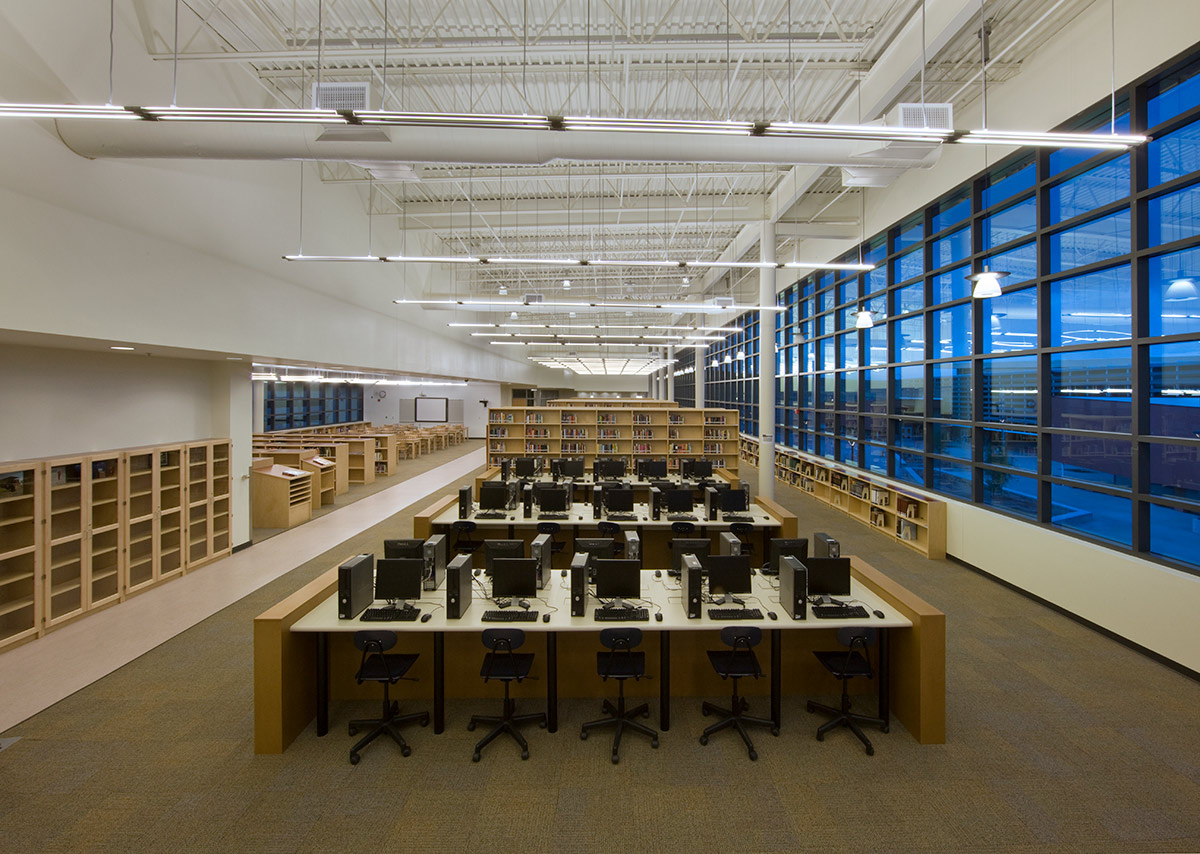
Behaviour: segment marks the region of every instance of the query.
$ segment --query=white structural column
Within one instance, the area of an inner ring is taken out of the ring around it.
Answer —
[[[775,311],[761,310],[760,314],[759,331],[759,403],[758,410],[759,438],[758,495],[774,499],[775,373],[775,349],[776,315]],[[765,307],[774,306],[776,302],[776,267],[760,267],[759,305]],[[761,260],[773,264],[776,260],[776,233],[775,222],[764,220],[761,224],[760,245]]]
[[[669,402],[675,400],[675,346],[668,346],[666,349],[666,358],[669,364],[664,368],[666,379],[666,398]]]
[[[695,408],[705,408],[705,373],[707,366],[707,347],[699,347],[694,350],[695,356],[694,366],[695,396]]]

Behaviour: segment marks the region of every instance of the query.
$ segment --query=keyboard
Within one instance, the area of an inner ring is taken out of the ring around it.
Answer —
[[[634,522],[638,520],[637,514],[613,514],[611,513],[606,516],[607,521],[624,522]]]
[[[831,605],[812,605],[811,610],[814,617],[825,619],[837,619],[868,618],[868,613],[866,608],[862,606],[843,604],[833,604]]]
[[[514,609],[512,610],[489,610],[484,612],[482,616],[482,622],[536,622],[539,618],[539,612],[535,610]]]
[[[417,620],[421,613],[420,609],[416,608],[402,609],[386,607],[382,608],[367,608],[360,617],[360,621],[375,621],[388,622],[411,621]]]
[[[760,609],[754,608],[710,608],[707,612],[708,618],[718,620],[759,620],[763,619],[763,615]]]
[[[748,515],[723,514],[723,520],[732,523],[749,523],[753,522],[753,517]]]
[[[608,608],[600,608],[593,612],[594,621],[649,621],[649,611],[645,608],[624,609]]]
[[[503,511],[482,511],[475,514],[475,519],[503,519],[507,517],[507,513]]]
[[[569,513],[562,513],[554,512],[548,513],[544,512],[537,515],[537,520],[568,520],[570,517]]]
[[[695,515],[687,514],[667,514],[667,521],[676,522],[683,521],[694,522],[699,521]]]

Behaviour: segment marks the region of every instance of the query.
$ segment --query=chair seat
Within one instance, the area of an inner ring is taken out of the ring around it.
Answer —
[[[356,677],[358,681],[394,681],[404,676],[418,658],[420,654],[377,654],[369,657],[364,661]]]
[[[756,676],[762,673],[757,658],[753,653],[747,654],[746,650],[710,650],[706,652],[714,669],[722,677],[735,677],[739,678]]]
[[[480,672],[481,678],[508,681],[525,678],[530,673],[534,657],[534,653],[490,653],[486,654]]]
[[[644,651],[622,652],[602,651],[597,651],[597,673],[603,677],[620,679],[640,677],[645,674],[645,655]]]
[[[852,651],[848,660],[846,651],[813,651],[815,655],[823,666],[839,679],[859,677],[872,677],[872,671],[868,661],[857,651]]]

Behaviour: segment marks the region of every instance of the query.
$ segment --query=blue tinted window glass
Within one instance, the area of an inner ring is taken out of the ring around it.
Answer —
[[[836,368],[836,363],[834,349],[834,340],[831,336],[818,340],[818,369],[828,371],[832,370]]]
[[[893,420],[893,443],[898,447],[914,450],[924,450],[924,422],[919,421]]]
[[[1130,440],[1084,434],[1074,435],[1052,434],[1051,439],[1051,474],[1061,478],[1116,488],[1128,489],[1131,482],[1131,444]]]
[[[859,295],[859,284],[856,276],[838,285],[836,290],[837,294],[837,302],[839,305],[856,300]]]
[[[1081,430],[1129,433],[1131,424],[1131,381],[1130,350],[1126,348],[1108,348],[1095,350],[1059,353],[1051,355],[1051,375],[1050,426]]]
[[[1089,149],[1064,148],[1053,151],[1049,154],[1049,167],[1051,175],[1056,175],[1095,156],[1097,151]]]
[[[928,429],[928,436],[929,450],[934,453],[966,460],[970,460],[972,455],[972,428],[964,426],[935,423],[930,423]]]
[[[856,322],[860,303],[851,303],[838,312],[839,320],[839,329],[845,330],[848,329],[854,329]]]
[[[1129,546],[1131,539],[1131,502],[1129,498],[1108,495],[1062,484],[1051,484],[1051,524],[1098,538],[1123,544]]]
[[[984,313],[982,329],[982,353],[1000,353],[1037,347],[1037,288],[1025,288],[1020,290],[1005,292],[999,297],[976,301]]]
[[[1050,298],[1051,346],[1062,346],[1100,341],[1127,339],[1131,333],[1131,291],[1130,268],[1128,264],[1054,282],[1050,286]]]
[[[840,408],[854,410],[858,409],[858,373],[854,371],[837,373],[837,380],[842,403]]]
[[[864,262],[876,264],[882,261],[887,255],[887,248],[885,236],[881,235],[871,239],[868,243],[863,255]]]
[[[1148,206],[1148,231],[1150,244],[1163,244],[1200,234],[1200,184],[1196,184],[1170,194],[1150,199]]]
[[[991,184],[983,190],[983,206],[987,208],[1033,187],[1036,175],[1035,164],[1032,162],[1002,178],[993,180]]]
[[[983,482],[982,504],[1031,519],[1037,519],[1037,483],[1036,479],[1010,473],[984,469],[981,473]]]
[[[1200,122],[1195,122],[1152,141],[1147,144],[1147,160],[1148,186],[1155,186],[1188,175],[1197,169],[1200,164]]]
[[[933,242],[932,247],[932,264],[935,269],[968,258],[971,252],[970,228],[964,228]]]
[[[834,306],[835,295],[832,289],[823,292],[818,296],[819,304],[819,311],[824,312],[831,310]]]
[[[982,431],[982,460],[992,465],[1032,472],[1037,472],[1038,451],[1037,434],[1019,431],[986,429]]]
[[[1200,340],[1169,344],[1154,345],[1149,348],[1150,372],[1150,405],[1151,435],[1200,438]]]
[[[887,268],[885,264],[865,274],[864,281],[864,294],[871,294],[886,288],[887,284]]]
[[[870,444],[863,444],[863,449],[864,455],[863,466],[866,470],[878,473],[882,475],[886,475],[886,451],[884,448]]]
[[[923,248],[918,248],[893,260],[893,278],[896,283],[903,282],[921,275],[924,271],[923,258]]]
[[[970,500],[972,491],[971,482],[971,466],[935,459],[932,462],[932,480],[930,486],[940,492],[963,499]]]
[[[895,313],[901,314],[920,309],[924,307],[924,282],[917,282],[897,290],[894,297]]]
[[[851,368],[858,367],[858,343],[857,339],[858,335],[856,331],[850,331],[839,336],[841,353],[840,360],[840,367]]]
[[[1150,552],[1185,563],[1196,564],[1197,560],[1196,547],[1197,539],[1200,535],[1200,513],[1154,505],[1150,506]]]
[[[1032,234],[1036,227],[1036,201],[1032,197],[985,218],[982,222],[984,248],[988,249]]]
[[[836,435],[852,438],[857,438],[858,434],[858,416],[837,415],[836,418]],[[846,375],[846,380],[847,384],[855,382],[854,375]]]
[[[857,443],[845,440],[840,440],[837,442],[838,448],[838,454],[837,459],[850,465],[858,466],[857,451]]]
[[[1130,217],[1128,211],[1123,210],[1115,213],[1051,235],[1050,240],[1050,271],[1055,272],[1100,261],[1129,252],[1130,246]]]
[[[832,317],[828,314],[821,314],[815,320],[815,334],[818,336],[824,335],[832,330]]]
[[[921,416],[925,414],[924,394],[925,390],[924,369],[923,365],[912,365],[893,369],[893,377],[894,411],[900,414]]]
[[[865,331],[864,336],[865,342],[862,361],[864,366],[879,365],[888,363],[887,336],[887,324],[876,322],[875,326]]]
[[[1194,445],[1150,444],[1148,445],[1150,465],[1150,492],[1155,495],[1200,502],[1200,448]],[[1193,555],[1192,562],[1197,559]]]
[[[934,350],[934,357],[950,357],[970,355],[972,351],[971,303],[966,303],[947,309],[934,312],[933,321],[937,344]]]
[[[1049,189],[1050,223],[1057,223],[1086,213],[1097,208],[1128,196],[1130,192],[1129,155],[1126,154]]]
[[[924,319],[922,315],[915,315],[892,324],[893,334],[893,347],[894,361],[901,362],[916,361],[924,358]]]
[[[932,218],[932,233],[936,233],[960,222],[968,217],[970,213],[970,199],[967,193],[963,192],[940,202],[935,207],[935,212]]]
[[[924,458],[918,454],[899,452],[893,452],[893,476],[898,480],[921,486],[925,484],[924,471]]]
[[[887,420],[882,417],[863,417],[863,430],[862,435],[866,440],[883,445],[887,440]]]
[[[982,360],[982,410],[979,420],[1017,424],[1037,424],[1037,358],[1031,355]]]
[[[1008,288],[1036,278],[1037,272],[1037,253],[1035,243],[1031,242],[1007,251],[986,257],[985,262],[991,270],[1006,271],[1011,275],[1000,280],[1002,288]]]
[[[950,418],[962,420],[972,420],[972,376],[971,363],[967,361],[933,363],[932,411],[931,416],[937,418]]]
[[[1186,111],[1200,103],[1200,75],[1195,74],[1196,69],[1192,67],[1179,76],[1183,79],[1169,81],[1159,84],[1159,92],[1147,100],[1147,111],[1148,125],[1152,127]]]
[[[834,409],[834,377],[832,373],[823,373],[817,375],[817,379],[816,392],[817,396],[816,405],[822,409]]]
[[[923,225],[919,219],[910,224],[902,224],[899,228],[895,243],[895,251],[899,252],[916,244],[922,240],[923,236]]]
[[[810,453],[816,453],[816,437],[810,433],[802,433],[800,436],[800,449]]]
[[[934,277],[933,282],[933,301],[935,305],[964,298],[970,295],[972,286],[970,281],[966,278],[971,272],[969,265],[964,265]],[[1002,269],[997,266],[992,269]],[[1032,251],[1032,243],[1029,250]]]
[[[887,390],[886,386],[887,376],[887,369],[876,369],[863,372],[863,411],[882,413],[887,412]]]
[[[1151,257],[1149,261],[1149,334],[1153,336],[1195,333],[1200,330],[1200,246],[1178,252]]]

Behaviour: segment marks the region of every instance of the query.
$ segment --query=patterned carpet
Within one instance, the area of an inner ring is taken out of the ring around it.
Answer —
[[[950,561],[929,561],[781,484],[775,497],[800,516],[802,533],[824,530],[948,614],[948,742],[939,746],[918,746],[896,721],[888,735],[873,733],[876,755],[869,758],[845,729],[815,742],[816,719],[795,699],[785,702],[782,735],[755,734],[760,760],[750,763],[737,736],[724,732],[702,748],[699,702],[677,701],[659,750],[637,735],[626,736],[619,765],[611,765],[606,736],[578,739],[579,723],[600,716],[596,701],[565,700],[557,734],[529,729],[531,759],[522,763],[515,743],[499,741],[474,765],[466,717],[500,703],[449,702],[446,733],[409,729],[410,758],[384,741],[370,746],[357,767],[347,762],[346,719],[376,713],[374,703],[335,706],[331,733],[319,740],[311,726],[281,757],[252,754],[252,618],[345,555],[410,532],[413,507],[303,566],[1,736],[21,739],[0,753],[0,836],[5,851],[466,851],[470,852],[591,851],[973,851],[1060,852],[1200,851],[1200,685]]]

